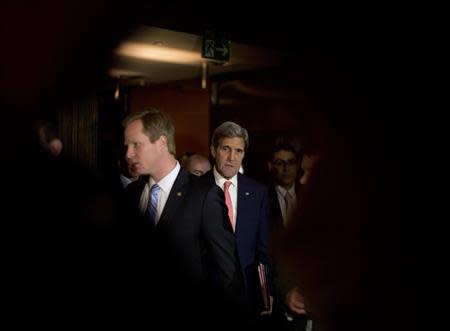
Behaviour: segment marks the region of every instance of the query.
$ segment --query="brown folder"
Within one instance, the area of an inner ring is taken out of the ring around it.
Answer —
[[[262,298],[263,307],[264,311],[270,310],[270,291],[269,287],[268,274],[267,267],[264,263],[259,263],[257,267],[260,287]]]

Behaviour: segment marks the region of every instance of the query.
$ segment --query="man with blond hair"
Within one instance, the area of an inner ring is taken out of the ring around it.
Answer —
[[[140,178],[128,186],[125,193],[128,224],[131,236],[129,241],[135,249],[131,267],[135,272],[132,278],[135,282],[132,295],[138,297],[140,303],[136,309],[144,309],[141,319],[146,313],[154,312],[154,318],[170,321],[172,326],[177,323],[184,326],[190,324],[198,326],[215,327],[208,323],[222,323],[224,319],[231,300],[238,295],[240,283],[235,240],[232,229],[228,221],[222,192],[214,185],[210,185],[181,167],[175,156],[176,151],[173,126],[167,114],[155,109],[130,114],[124,121],[124,142],[126,149],[126,158]],[[211,300],[215,302],[214,306],[208,305]],[[197,316],[201,310],[203,316]],[[142,322],[138,317],[137,323]]]

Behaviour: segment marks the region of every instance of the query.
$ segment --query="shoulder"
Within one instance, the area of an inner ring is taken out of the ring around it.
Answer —
[[[209,171],[203,175],[199,177],[200,176],[193,176],[198,183],[199,186],[206,189],[217,188],[219,187],[216,184],[212,171]]]
[[[241,174],[238,174],[238,186],[239,186],[256,191],[267,193],[268,189],[267,186],[253,179]]]
[[[189,186],[190,190],[195,192],[207,194],[207,193],[212,191],[215,192],[219,189],[214,180],[212,180],[206,175],[200,176],[196,176],[190,173],[186,170],[182,169],[179,175],[180,180],[185,184]]]
[[[277,197],[277,192],[276,188],[274,184],[270,184],[267,188],[268,194],[271,198]]]
[[[212,184],[210,183],[215,184],[215,180],[213,171],[212,169],[210,170],[200,177],[199,177],[201,181],[210,182],[208,183]]]
[[[147,176],[141,176],[135,181],[134,181],[127,185],[125,191],[129,193],[136,192],[141,192],[145,185],[148,181],[149,177]]]
[[[134,181],[127,185],[121,195],[124,200],[123,202],[129,204],[133,207],[140,198],[143,191],[146,183],[148,183],[148,176],[141,176],[140,178],[135,181]]]

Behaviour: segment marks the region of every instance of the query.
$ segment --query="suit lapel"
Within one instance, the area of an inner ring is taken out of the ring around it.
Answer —
[[[208,181],[212,184],[216,184],[212,168],[211,170],[210,170],[206,173],[204,175],[205,179],[206,177]]]
[[[172,187],[167,200],[159,221],[158,223],[158,227],[163,224],[169,223],[175,214],[181,204],[185,198],[188,187],[189,179],[189,175],[185,169],[181,168],[179,173]]]
[[[278,195],[275,184],[272,184],[269,189],[269,194],[271,213],[270,211],[271,219],[271,226],[274,228],[282,228],[283,226],[283,222],[281,209],[280,204],[278,199]]]
[[[244,224],[241,223],[246,219],[246,213],[251,210],[249,203],[249,198],[253,193],[250,191],[244,176],[238,173],[238,182],[237,203],[237,207],[236,230],[236,236],[240,233],[239,229],[243,228]]]

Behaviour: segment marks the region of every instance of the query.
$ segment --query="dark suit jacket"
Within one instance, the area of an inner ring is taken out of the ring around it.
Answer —
[[[280,204],[279,203],[277,193],[275,186],[276,185],[270,185],[268,189],[269,201],[269,211],[270,209],[269,215],[270,228],[272,232],[276,231],[280,231],[283,227],[283,222]]]
[[[138,206],[142,191],[148,180],[148,175],[127,186],[125,204],[124,227],[128,242],[134,250],[124,258],[125,264],[136,273],[130,278],[131,287],[138,292],[144,289],[142,296],[138,294],[139,300],[146,300],[148,294],[153,302],[157,298],[158,303],[146,309],[156,310],[158,314],[174,322],[172,315],[168,316],[166,310],[175,309],[174,317],[179,317],[180,310],[184,311],[184,318],[191,319],[193,324],[197,325],[196,316],[203,310],[203,318],[214,315],[217,310],[222,310],[229,300],[234,300],[243,289],[237,258],[235,238],[228,217],[223,193],[217,186],[188,173],[185,169],[181,169],[175,181],[157,226],[150,225],[145,216],[139,214]],[[211,299],[216,304],[209,308]]]
[[[236,226],[235,232],[239,259],[240,264],[244,277],[247,293],[252,303],[255,307],[259,307],[261,303],[260,299],[259,284],[256,275],[256,266],[259,261],[269,266],[269,281],[271,277],[269,251],[269,214],[268,195],[266,187],[250,178],[238,173],[237,211]],[[211,183],[215,183],[213,171],[212,170],[204,175]]]
[[[283,225],[283,220],[277,192],[274,184],[271,184],[268,189],[270,210],[269,214],[271,235],[273,244],[272,248],[274,252],[275,258],[272,259],[273,263],[273,288],[274,302],[272,316],[277,326],[281,330],[305,330],[307,321],[307,317],[303,315],[299,315],[291,312],[284,302],[287,292],[296,284],[295,280],[291,279],[289,273],[284,266],[279,264],[276,257],[279,257],[278,246],[285,238],[287,232]],[[286,312],[295,319],[292,322],[287,322],[285,314]],[[296,194],[298,198],[301,194],[300,189],[300,185],[296,185]]]
[[[277,232],[275,233],[282,232],[284,229],[283,224],[283,220],[280,206],[276,189],[275,184],[271,184],[268,189],[269,201],[269,206],[270,214],[269,221],[271,232]],[[300,185],[296,185],[295,189],[297,198],[301,195]]]

